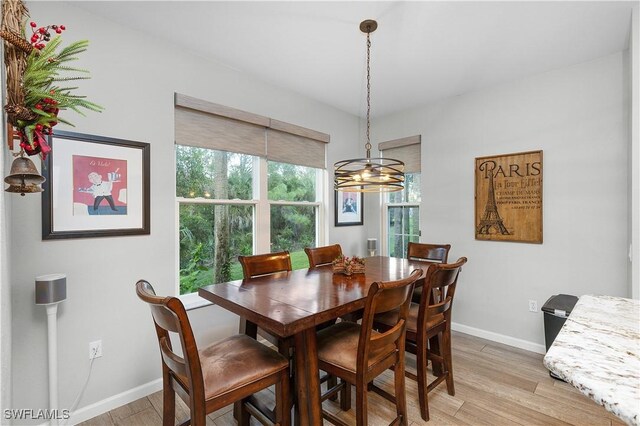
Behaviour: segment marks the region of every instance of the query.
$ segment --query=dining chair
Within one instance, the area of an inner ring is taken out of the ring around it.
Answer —
[[[420,304],[412,303],[407,317],[406,350],[416,355],[417,361],[417,374],[405,371],[406,376],[418,381],[418,393],[421,416],[425,421],[429,421],[428,399],[427,394],[442,382],[446,381],[448,395],[455,395],[453,372],[451,344],[451,317],[453,301],[457,283],[462,266],[467,262],[467,257],[461,257],[453,264],[430,264],[424,279],[424,290]],[[391,312],[376,317],[374,321],[374,328],[381,331],[389,330],[393,327],[399,317],[398,313]],[[437,373],[434,365],[434,373],[438,376],[431,383],[427,383],[427,363],[429,359],[440,366]],[[436,351],[428,345],[429,340],[434,338],[440,341],[440,348]],[[440,291],[433,292],[434,288]],[[437,296],[429,297],[434,294]]]
[[[244,279],[248,279],[263,275],[267,275],[282,272],[291,271],[292,269],[290,255],[288,251],[284,251],[280,252],[245,256],[239,255],[238,259],[242,267]]]
[[[418,260],[442,263],[447,263],[449,251],[451,246],[450,244],[441,244],[421,243],[409,242],[407,248],[407,259],[412,260]],[[423,286],[417,286],[414,290],[412,301],[416,303],[420,303],[422,294]]]
[[[273,350],[244,335],[237,335],[226,338],[203,349],[198,350],[187,314],[182,303],[177,297],[158,297],[151,284],[143,279],[136,283],[136,292],[139,298],[150,305],[152,315],[159,343],[162,361],[163,391],[163,426],[175,425],[175,393],[179,395],[190,408],[190,418],[186,423],[196,426],[206,425],[206,415],[237,401],[242,401],[238,424],[248,426],[251,414],[264,425],[290,425],[289,394],[289,364],[287,359]],[[276,402],[275,414],[260,412],[252,395],[275,384]],[[177,334],[181,348],[180,354],[173,350],[169,332]]]
[[[405,390],[404,371],[404,353],[406,322],[414,284],[423,274],[422,269],[416,269],[406,278],[395,281],[372,283],[368,292],[361,324],[344,321],[322,330],[317,335],[317,341],[319,368],[332,375],[340,378],[341,382],[322,395],[321,399],[325,400],[340,391],[341,400],[348,399],[346,382],[356,386],[356,425],[361,426],[367,425],[367,391],[372,390],[395,403],[397,416],[393,423],[408,425]],[[395,396],[374,385],[373,379],[391,367],[394,371]],[[384,332],[379,332],[372,329],[373,320],[376,315],[397,310],[396,322]],[[334,415],[323,411],[323,416],[332,423],[339,425],[345,424]]]
[[[334,244],[334,245],[312,248],[306,248],[304,249],[309,261],[309,269],[318,267],[332,265],[333,260],[342,255],[341,244]],[[322,383],[326,382],[328,390],[338,384],[335,376],[328,374],[321,376],[320,382]],[[318,331],[328,327],[336,323],[335,319],[316,326],[316,330]],[[356,320],[356,317],[346,316],[341,317],[344,319]],[[337,394],[330,399],[335,400],[337,399]]]
[[[281,252],[244,256],[240,255],[238,258],[243,270],[243,278],[246,280],[260,276],[269,275],[281,272],[287,272],[292,270],[291,259],[288,251]],[[255,324],[249,322],[244,318],[240,318],[240,332],[256,339],[259,334],[272,344],[279,348],[281,354],[288,355],[292,344],[291,339],[282,340],[261,329],[259,331]]]
[[[312,248],[305,248],[304,250],[308,258],[309,262],[310,268],[314,268],[320,266],[328,265],[332,264],[333,260],[342,255],[342,250],[340,244],[334,244],[334,245]]]

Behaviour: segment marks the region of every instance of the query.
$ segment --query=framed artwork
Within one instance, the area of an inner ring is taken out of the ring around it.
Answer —
[[[534,243],[542,243],[543,237],[542,219],[543,159],[543,151],[535,151],[475,158],[475,240],[508,241]]]
[[[363,225],[363,193],[359,192],[351,192],[335,191],[335,202],[334,206],[335,210],[334,214],[335,220],[335,226],[346,226]]]
[[[50,137],[51,153],[43,163],[42,173],[46,180],[43,185],[42,204],[42,240],[150,234],[150,144],[83,134],[58,131]]]

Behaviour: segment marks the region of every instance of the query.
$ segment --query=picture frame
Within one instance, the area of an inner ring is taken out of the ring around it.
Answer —
[[[140,235],[150,235],[150,144],[107,137],[59,131],[48,138],[52,151],[42,163],[42,173],[46,180],[43,185],[42,202],[42,240]]]
[[[334,191],[335,195],[334,212],[335,222],[335,226],[354,226],[363,225],[363,193],[359,192],[338,191]]]
[[[543,150],[507,154],[479,157],[475,159],[475,240],[513,242],[543,244]]]

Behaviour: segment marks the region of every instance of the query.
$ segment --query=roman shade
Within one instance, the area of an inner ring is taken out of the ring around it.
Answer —
[[[175,93],[175,144],[235,152],[264,157],[269,160],[319,168],[326,168],[325,148],[330,139],[328,134],[309,129],[259,115],[212,103],[188,96]]]
[[[419,173],[421,170],[421,135],[417,135],[415,136],[407,137],[379,143],[378,147],[380,152],[384,152],[384,157],[400,160],[405,163],[404,173]]]

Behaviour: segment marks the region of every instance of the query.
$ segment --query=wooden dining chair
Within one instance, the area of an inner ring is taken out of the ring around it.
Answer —
[[[342,249],[340,244],[334,244],[334,245],[312,248],[306,248],[304,249],[309,261],[309,269],[314,268],[332,265],[333,260],[342,255]],[[328,390],[338,384],[335,376],[328,374],[326,375],[322,375],[320,379],[321,383],[326,382]],[[336,323],[336,319],[317,325],[315,330],[319,331]],[[353,320],[357,319],[356,317],[346,316],[342,316],[343,320],[348,319]],[[337,399],[337,395],[331,397],[331,399],[335,401]]]
[[[417,260],[441,263],[447,263],[449,251],[452,245],[448,244],[441,244],[421,243],[409,242],[407,248],[407,260]],[[416,286],[411,300],[416,303],[420,303],[422,294],[423,286]]]
[[[367,425],[367,390],[372,390],[395,403],[397,416],[392,424],[408,425],[404,375],[404,351],[406,323],[414,283],[422,276],[423,271],[417,268],[407,278],[395,281],[373,283],[368,291],[363,318],[361,324],[350,322],[340,322],[319,332],[317,338],[319,368],[334,376],[339,377],[342,381],[322,395],[322,401],[341,391],[341,400],[348,399],[346,382],[356,386],[356,425],[361,426]],[[373,379],[389,368],[394,368],[395,396],[373,385]],[[383,333],[372,330],[373,319],[377,315],[389,311],[397,311],[396,322]],[[345,425],[340,419],[330,413],[323,411],[323,416],[332,423],[339,425]]]
[[[240,255],[238,258],[243,270],[243,278],[246,280],[260,276],[269,275],[281,272],[287,272],[292,270],[291,259],[288,251],[281,252],[244,256]],[[240,332],[254,338],[259,334],[272,344],[279,348],[281,354],[288,355],[292,344],[291,339],[282,340],[261,329],[259,331],[255,324],[249,322],[244,318],[240,318]]]
[[[190,419],[186,422],[194,426],[206,425],[206,415],[237,401],[242,401],[238,424],[248,426],[251,414],[264,425],[290,425],[289,394],[289,364],[287,359],[273,350],[244,335],[234,335],[203,349],[198,350],[187,314],[182,303],[177,297],[158,297],[150,283],[141,279],[136,284],[136,292],[139,298],[150,305],[161,353],[163,378],[163,426],[175,425],[175,393],[179,395],[190,408]],[[252,395],[275,384],[276,398],[275,414],[260,412]],[[169,333],[177,333],[182,352],[178,354],[173,349]]]
[[[342,255],[342,250],[340,244],[334,244],[334,245],[312,248],[305,248],[304,250],[307,255],[309,262],[310,268],[314,268],[319,266],[330,265],[332,264],[333,260]]]
[[[467,262],[467,257],[461,257],[453,264],[430,264],[424,279],[424,290],[420,304],[412,303],[410,307],[407,321],[406,342],[406,350],[417,355],[417,375],[407,371],[406,376],[418,381],[418,393],[421,416],[425,421],[429,421],[428,399],[427,394],[442,382],[446,381],[448,395],[455,395],[453,372],[451,344],[451,312],[458,278],[463,265]],[[398,314],[393,312],[375,317],[374,328],[381,331],[389,330],[397,322]],[[433,361],[434,373],[439,377],[427,384],[427,360]],[[428,345],[429,340],[436,338],[440,343],[440,347],[436,352]],[[434,363],[438,364],[439,368],[437,373]],[[435,299],[428,297],[436,293]],[[440,291],[433,292],[434,288]]]
[[[239,255],[238,259],[242,267],[244,279],[248,279],[263,275],[267,275],[281,272],[292,271],[290,253],[287,251],[246,256]]]

